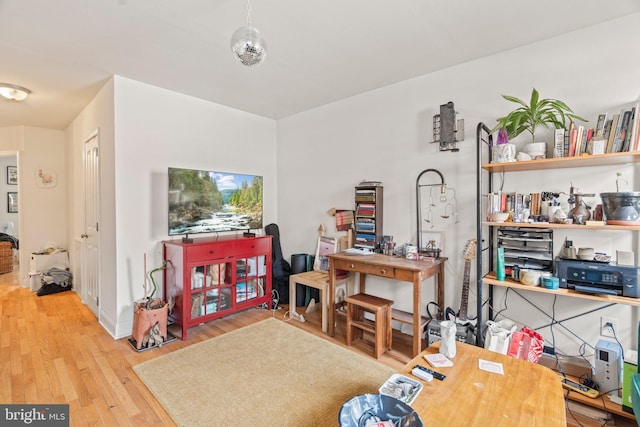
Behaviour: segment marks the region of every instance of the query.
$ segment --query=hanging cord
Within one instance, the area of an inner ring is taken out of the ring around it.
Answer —
[[[246,6],[247,12],[247,22],[248,26],[251,26],[251,4],[250,0],[248,0],[247,3],[247,8]]]

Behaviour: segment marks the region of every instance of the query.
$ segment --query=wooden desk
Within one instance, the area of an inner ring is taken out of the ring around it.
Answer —
[[[431,368],[422,355],[439,352],[439,342],[426,349],[403,368],[401,373],[411,378],[418,379],[410,373],[414,366],[418,364],[435,370],[447,376],[443,381],[435,379],[429,382],[422,381],[424,387],[411,406],[418,412],[425,426],[523,426],[566,427],[566,416],[563,389],[557,374],[547,367],[486,350],[482,348],[458,342],[456,358],[451,359],[455,366],[444,368]],[[478,359],[502,363],[504,371],[504,375],[478,369]]]
[[[342,253],[328,255],[330,260],[329,305],[329,313],[328,332],[329,336],[335,336],[335,308],[336,270],[344,270],[359,273],[359,291],[365,293],[365,281],[368,274],[399,281],[405,281],[413,283],[413,357],[421,351],[421,335],[420,330],[421,316],[420,312],[421,300],[421,284],[423,280],[433,276],[437,276],[435,292],[437,303],[444,308],[444,264],[446,258],[416,261],[403,258],[379,254],[367,255],[354,255]]]

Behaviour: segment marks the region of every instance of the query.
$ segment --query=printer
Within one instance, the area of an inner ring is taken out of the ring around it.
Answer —
[[[606,263],[590,261],[556,258],[555,267],[555,274],[559,279],[561,288],[573,289],[580,292],[595,294],[601,294],[640,298],[639,276],[640,271],[639,267],[633,266],[624,266],[613,263]]]

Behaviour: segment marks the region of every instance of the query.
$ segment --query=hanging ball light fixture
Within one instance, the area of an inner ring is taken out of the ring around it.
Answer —
[[[251,25],[251,5],[249,0],[247,3],[247,26],[242,27],[235,31],[231,39],[231,49],[236,59],[240,61],[244,65],[250,67],[259,64],[263,62],[267,54],[266,50],[267,48],[266,43],[259,30]]]

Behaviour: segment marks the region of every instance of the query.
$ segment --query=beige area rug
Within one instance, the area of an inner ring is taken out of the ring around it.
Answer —
[[[133,369],[164,407],[179,426],[338,426],[338,415],[342,404],[355,395],[378,392],[378,388],[395,372],[391,368],[278,320],[271,318],[136,365]]]

